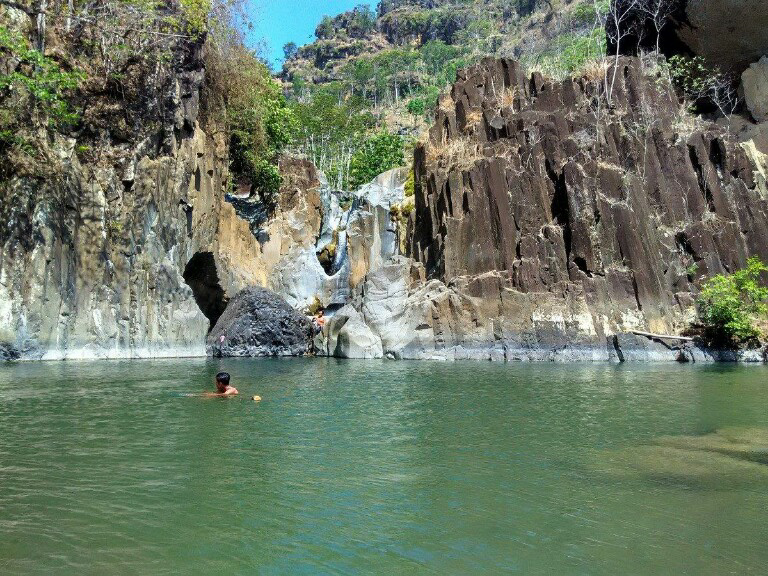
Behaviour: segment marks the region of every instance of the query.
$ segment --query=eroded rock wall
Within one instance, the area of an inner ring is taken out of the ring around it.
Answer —
[[[605,81],[582,79],[553,83],[534,73],[529,79],[513,60],[487,60],[465,73],[442,102],[427,146],[416,151],[416,208],[410,250],[415,259],[425,264],[429,276],[459,287],[468,295],[499,304],[499,322],[518,334],[521,316],[534,324],[521,334],[535,334],[546,324],[557,342],[600,341],[610,334],[636,329],[673,334],[681,330],[694,314],[692,293],[700,279],[744,265],[750,254],[768,258],[768,201],[762,167],[726,130],[698,123],[685,113],[660,69],[634,58],[621,60],[609,102],[605,97]],[[529,294],[537,294],[536,301],[504,311],[505,297],[521,302]]]
[[[661,68],[635,59],[622,59],[608,99],[605,78],[614,78],[610,69],[591,80],[587,78],[554,83],[536,74],[528,77],[514,60],[487,60],[460,75],[449,96],[444,96],[427,144],[416,150],[415,211],[410,220],[409,252],[427,279],[420,282],[410,263],[394,262],[367,276],[352,304],[382,343],[382,354],[396,357],[561,360],[604,360],[632,355],[632,339],[613,337],[636,330],[676,335],[695,318],[694,298],[700,282],[711,275],[740,268],[752,254],[768,259],[768,193],[765,180],[765,157],[754,142],[740,142],[727,129],[692,118],[681,106]],[[343,327],[332,324],[329,334],[343,333]]]
[[[32,359],[203,355],[205,335],[222,308],[220,301],[246,285],[265,282],[258,249],[247,225],[224,200],[228,164],[225,136],[216,124],[201,125],[200,105],[205,73],[202,58],[203,43],[181,42],[172,50],[173,62],[154,78],[158,91],[141,94],[151,100],[141,105],[129,99],[143,88],[131,85],[123,95],[83,89],[83,132],[89,134],[88,146],[70,136],[42,131],[33,160],[15,164],[10,179],[1,183],[0,228],[0,341],[9,356]],[[133,125],[128,134],[123,130],[126,117]]]

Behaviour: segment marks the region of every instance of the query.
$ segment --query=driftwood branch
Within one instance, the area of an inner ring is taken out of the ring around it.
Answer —
[[[692,341],[695,339],[691,337],[676,336],[674,335],[665,335],[633,330],[631,333],[636,335],[643,336],[650,338],[663,339],[667,339],[685,341]]]

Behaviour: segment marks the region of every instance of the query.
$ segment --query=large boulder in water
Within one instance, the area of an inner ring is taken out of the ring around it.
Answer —
[[[236,356],[300,356],[309,353],[311,342],[311,325],[309,319],[293,309],[288,303],[275,293],[260,287],[249,287],[236,294],[227,307],[208,336],[207,351],[209,355]],[[219,343],[222,334],[226,335],[223,344]]]

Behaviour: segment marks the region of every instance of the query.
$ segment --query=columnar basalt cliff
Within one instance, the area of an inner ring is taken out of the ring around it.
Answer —
[[[537,74],[527,77],[513,60],[488,60],[464,73],[441,105],[427,145],[416,151],[416,207],[411,248],[414,258],[425,265],[429,276],[463,287],[470,296],[497,303],[502,338],[536,338],[537,332],[558,333],[563,343],[604,341],[606,336],[634,329],[677,334],[694,315],[692,294],[699,279],[743,266],[750,254],[768,258],[768,199],[765,182],[765,157],[751,147],[752,156],[722,128],[699,125],[681,109],[676,96],[659,70],[636,59],[621,60],[612,88],[613,70],[593,80],[583,78],[553,84]]]
[[[411,357],[538,359],[620,359],[633,353],[620,348],[645,346],[622,335],[635,330],[678,335],[695,317],[694,296],[701,279],[741,267],[752,254],[768,259],[768,196],[765,154],[754,142],[741,143],[724,128],[695,119],[683,109],[660,67],[629,57],[620,61],[614,84],[612,68],[594,77],[552,83],[536,73],[528,77],[514,60],[487,60],[461,74],[448,96],[444,96],[427,144],[416,149],[415,211],[410,222],[409,252],[418,265],[396,263],[372,274],[358,292],[353,306],[382,343],[380,355]],[[346,313],[330,329],[333,336],[343,332]],[[654,350],[645,350],[639,357],[653,357]],[[387,294],[386,285],[401,287]],[[417,280],[425,273],[428,283]]]

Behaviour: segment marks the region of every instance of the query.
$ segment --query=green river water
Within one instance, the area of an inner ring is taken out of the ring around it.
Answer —
[[[768,368],[760,366],[586,365],[342,361],[319,359],[270,360],[194,360],[28,363],[0,366],[0,574],[8,574],[684,574],[766,574],[768,560],[768,466],[704,453],[687,467],[647,448],[658,436],[703,435],[725,427],[768,428]],[[229,399],[188,398],[182,394],[212,389],[213,374],[228,369],[242,395]],[[248,399],[255,393],[265,398],[259,405]],[[737,461],[736,474],[723,461]]]

